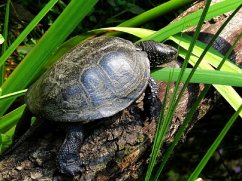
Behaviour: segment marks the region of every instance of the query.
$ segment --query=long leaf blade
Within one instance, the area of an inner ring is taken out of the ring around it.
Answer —
[[[90,11],[97,1],[96,0],[84,1],[76,0],[72,0],[62,13],[53,24],[39,42],[18,66],[10,76],[4,83],[2,86],[2,95],[23,89],[35,79],[43,70],[43,65],[47,59],[67,37],[74,29],[80,22]],[[2,115],[8,108],[15,99],[1,101],[0,106],[0,115]],[[23,82],[20,85],[19,82]]]
[[[242,73],[235,73],[222,71],[212,70],[197,69],[194,74],[190,81],[190,83],[199,83],[219,85],[228,85],[233,86],[242,87]],[[171,78],[172,81],[176,81],[178,78],[181,69],[179,68],[164,68],[156,71],[151,74],[154,79],[163,81],[169,79],[169,74],[172,70],[173,71],[173,75]],[[181,80],[181,82],[185,82],[187,79],[191,71],[191,68],[186,68],[183,76]],[[207,78],[210,77],[209,79]]]
[[[236,120],[239,115],[242,111],[242,104],[239,108],[233,115],[229,120],[218,136],[210,147],[209,149],[200,162],[197,166],[193,173],[191,175],[188,180],[191,181],[196,180],[196,179],[199,175],[207,163],[208,161],[212,156],[215,151],[218,147],[221,142],[229,130]]]

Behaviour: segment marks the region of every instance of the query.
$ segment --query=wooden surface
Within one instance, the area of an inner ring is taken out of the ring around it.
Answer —
[[[146,111],[143,107],[142,97],[139,101],[133,104],[128,108],[111,118],[101,122],[104,123],[92,128],[86,130],[86,137],[83,145],[80,149],[80,155],[84,163],[82,174],[76,176],[75,178],[67,177],[58,173],[55,161],[59,146],[62,144],[64,137],[63,131],[54,125],[50,125],[41,130],[19,147],[15,151],[0,162],[0,180],[68,180],[142,180],[148,162],[151,146],[157,121],[148,119]],[[172,141],[175,133],[182,122],[187,112],[203,87],[203,85],[194,84],[189,86],[184,95],[179,105],[174,117],[165,141],[165,145],[169,145]],[[230,45],[242,30],[242,11],[234,19],[221,35],[214,47],[223,53],[226,52]],[[214,105],[215,99],[213,89],[202,102],[197,111],[190,128]],[[205,24],[200,38],[207,41],[220,25],[223,20],[228,15],[224,15],[218,19]],[[242,54],[241,48],[242,40],[236,47],[231,57],[237,64],[241,66]],[[162,101],[165,88],[165,83],[159,82],[158,84],[160,89],[159,96]],[[173,65],[178,66],[174,62]]]

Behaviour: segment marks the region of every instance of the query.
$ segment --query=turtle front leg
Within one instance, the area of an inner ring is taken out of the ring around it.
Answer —
[[[80,172],[81,172],[81,168],[82,162],[81,162],[79,153],[81,145],[83,141],[83,130],[82,126],[81,126],[71,125],[73,126],[69,126],[66,128],[67,132],[64,142],[60,148],[59,151],[57,158],[57,162],[60,172],[65,174],[74,176],[75,175]]]
[[[149,110],[149,117],[152,119],[158,119],[160,114],[161,106],[161,102],[158,96],[158,87],[154,79],[150,78],[148,84],[145,94],[144,103],[144,108],[145,110]]]

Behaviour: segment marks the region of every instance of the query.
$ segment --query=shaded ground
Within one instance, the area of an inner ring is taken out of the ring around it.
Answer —
[[[187,138],[175,149],[175,153],[169,162],[166,168],[163,173],[163,176],[161,180],[186,180],[190,173],[193,171],[219,133],[234,112],[225,101],[222,101],[202,119],[196,123],[192,130],[188,133]],[[242,134],[241,130],[242,124],[242,119],[238,118],[215,153],[209,161],[205,168],[200,176],[202,178],[205,180],[242,180]]]

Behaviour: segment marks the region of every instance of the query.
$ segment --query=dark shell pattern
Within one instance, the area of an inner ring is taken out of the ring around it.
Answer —
[[[132,42],[116,37],[99,37],[84,42],[78,45],[69,52],[65,54],[62,58],[42,75],[29,89],[26,95],[26,102],[28,107],[35,115],[40,116],[52,121],[63,122],[86,122],[111,116],[126,108],[140,96],[147,86],[150,75],[150,67],[148,58],[146,53],[137,48]]]

